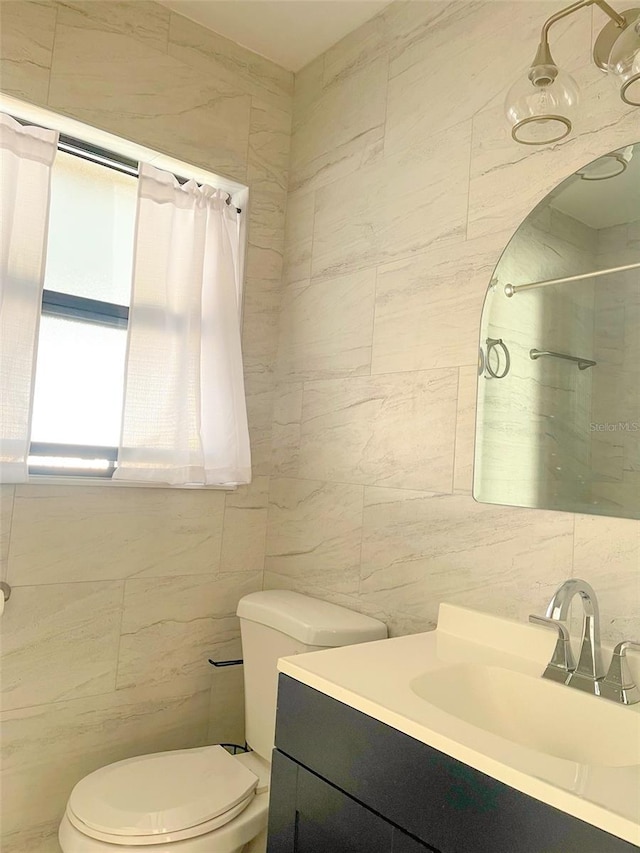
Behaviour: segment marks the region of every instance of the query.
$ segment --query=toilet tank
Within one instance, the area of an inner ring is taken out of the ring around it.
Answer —
[[[277,690],[277,661],[281,657],[323,649],[387,638],[387,627],[380,621],[327,602],[286,590],[269,590],[249,594],[240,600],[237,611],[240,620],[244,665],[245,707],[245,735],[247,743],[256,753],[270,763],[274,743]]]

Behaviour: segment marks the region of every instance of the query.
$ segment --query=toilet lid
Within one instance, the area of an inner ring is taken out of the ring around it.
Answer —
[[[69,808],[88,828],[111,835],[132,836],[145,836],[175,832],[202,824],[231,810],[244,800],[248,802],[258,783],[258,777],[219,745],[146,755],[114,763],[91,773],[75,786],[69,800]]]

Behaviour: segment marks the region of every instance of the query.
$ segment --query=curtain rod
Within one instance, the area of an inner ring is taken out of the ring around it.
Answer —
[[[509,283],[504,286],[504,291],[507,297],[511,297],[520,291],[558,284],[568,283],[583,280],[590,278],[604,276],[619,272],[623,272],[640,268],[640,262],[636,262],[631,264],[589,272],[561,278],[540,281],[518,285],[514,285]]]
[[[139,177],[139,161],[133,159],[63,133],[59,133],[58,149],[62,151],[125,174],[135,177]],[[23,126],[39,127],[43,129],[49,129],[30,121],[24,120],[15,116],[10,116],[16,121]],[[180,185],[186,184],[190,179],[173,174]],[[225,203],[231,207],[233,201],[229,192]],[[236,213],[242,213],[241,209],[236,207]]]

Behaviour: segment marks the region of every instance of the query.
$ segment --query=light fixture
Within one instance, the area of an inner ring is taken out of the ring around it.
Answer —
[[[524,78],[518,80],[508,92],[505,104],[505,110],[514,140],[523,144],[536,145],[559,141],[570,134],[579,99],[579,87],[570,75],[558,68],[551,55],[548,38],[549,29],[556,22],[578,10],[595,4],[611,18],[598,36],[594,44],[593,57],[597,66],[615,77],[620,88],[620,96],[625,103],[640,107],[640,9],[630,9],[620,15],[604,0],[579,0],[551,16],[543,25],[537,53]]]
[[[620,85],[620,94],[623,101],[629,105],[640,106],[640,10],[629,10],[631,13],[635,11],[637,17],[634,22],[629,23],[624,32],[618,36],[608,57],[607,70],[618,78]],[[625,12],[625,17],[630,14]]]

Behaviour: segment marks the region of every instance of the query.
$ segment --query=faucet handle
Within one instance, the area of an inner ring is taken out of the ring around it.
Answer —
[[[531,614],[528,619],[531,623],[554,628],[559,635],[551,659],[542,676],[564,684],[576,667],[571,647],[569,631],[563,623],[553,618]]]
[[[611,700],[627,705],[634,704],[640,701],[640,691],[633,681],[626,665],[626,650],[640,651],[640,643],[628,640],[617,644],[614,649],[609,669],[600,686],[600,695]]]

